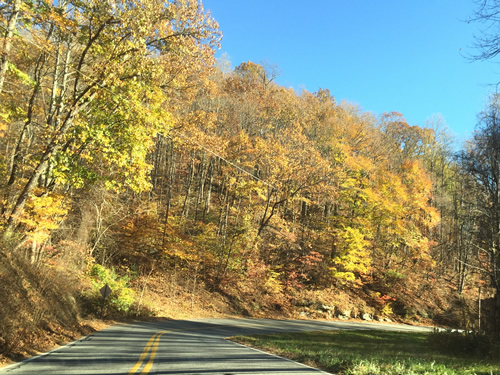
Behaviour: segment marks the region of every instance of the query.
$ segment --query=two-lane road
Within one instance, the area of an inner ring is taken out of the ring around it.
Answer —
[[[199,319],[197,320],[178,320],[150,322],[142,322],[124,325],[117,325],[95,333],[83,339],[40,356],[0,369],[0,375],[32,375],[92,375],[96,374],[123,375],[141,374],[228,375],[255,375],[259,374],[280,375],[290,374],[303,375],[318,375],[324,372],[281,358],[225,340],[228,336],[281,332],[314,331],[348,329],[376,329],[410,331],[432,330],[428,328],[391,324],[376,324],[353,322],[339,322],[288,320],[222,319]]]

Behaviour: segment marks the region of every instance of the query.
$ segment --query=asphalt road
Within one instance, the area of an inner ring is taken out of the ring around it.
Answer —
[[[408,331],[424,331],[430,328],[391,324],[351,322],[336,322],[293,320],[219,319],[199,319],[195,320],[170,320],[151,322],[142,322],[124,325],[116,325],[88,336],[80,340],[34,358],[0,369],[0,375],[12,374],[41,375],[83,375],[106,374],[111,375],[158,374],[211,375],[255,375],[259,374],[280,375],[316,375],[326,373],[286,359],[281,358],[225,340],[229,336],[280,332],[315,331],[317,330],[376,329]]]

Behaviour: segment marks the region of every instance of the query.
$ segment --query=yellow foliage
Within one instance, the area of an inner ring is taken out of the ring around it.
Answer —
[[[0,119],[0,138],[4,138],[5,137],[8,126],[7,123],[3,122],[1,118]]]
[[[365,239],[365,235],[357,228],[346,227],[337,246],[337,255],[332,260],[335,266],[331,268],[333,277],[343,283],[360,283],[360,277],[367,274],[369,272],[371,263],[371,258],[368,250],[369,242]]]
[[[385,304],[381,310],[381,314],[384,316],[388,316],[393,314],[392,302],[389,302]]]
[[[274,270],[269,270],[268,272],[268,276],[265,282],[264,286],[268,293],[273,294],[278,294],[282,292],[283,288],[283,286],[279,279],[281,273],[273,271]]]
[[[35,240],[39,243],[45,241],[49,236],[51,231],[58,228],[61,222],[67,214],[69,209],[64,196],[51,193],[39,196],[31,195],[25,206],[25,209],[18,221],[27,228],[27,232],[32,240]]]

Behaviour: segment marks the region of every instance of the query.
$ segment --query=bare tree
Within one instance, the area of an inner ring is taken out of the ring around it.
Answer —
[[[494,321],[497,334],[500,334],[500,95],[494,93],[487,107],[479,116],[479,122],[474,137],[464,155],[464,165],[475,181],[477,192],[475,196],[476,200],[475,209],[477,213],[478,230],[475,236],[475,245],[479,251],[478,255],[484,272],[489,276],[490,282],[495,291],[495,317]]]
[[[477,52],[468,56],[471,61],[484,61],[494,59],[500,52],[500,0],[476,0],[477,8],[473,16],[468,19],[468,23],[473,22],[480,23],[482,26],[479,35],[475,35],[475,41],[474,46]]]

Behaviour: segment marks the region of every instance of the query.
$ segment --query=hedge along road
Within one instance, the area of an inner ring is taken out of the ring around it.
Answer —
[[[397,331],[432,331],[432,328],[380,323],[310,321],[302,320],[239,319],[199,319],[195,320],[170,320],[151,322],[141,322],[124,325],[116,325],[90,335],[82,339],[42,355],[0,369],[0,374],[73,375],[107,374],[111,375],[154,374],[165,374],[254,375],[258,374],[281,375],[289,374],[298,375],[327,374],[322,371],[225,340],[224,338],[237,335],[248,335],[281,332],[340,330],[356,330],[377,329]]]

